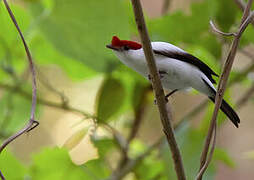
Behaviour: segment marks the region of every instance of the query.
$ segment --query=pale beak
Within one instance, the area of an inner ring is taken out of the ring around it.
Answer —
[[[118,51],[120,50],[120,48],[113,46],[110,44],[105,46],[107,47],[107,48]]]

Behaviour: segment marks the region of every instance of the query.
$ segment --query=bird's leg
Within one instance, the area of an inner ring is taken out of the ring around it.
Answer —
[[[176,92],[179,90],[177,89],[176,89],[172,91],[165,96],[166,103],[167,101],[168,103],[168,98]],[[154,101],[155,106],[157,103],[156,98]]]
[[[165,96],[166,102],[168,102],[168,98],[176,92],[179,90],[177,89],[176,89],[172,91]]]

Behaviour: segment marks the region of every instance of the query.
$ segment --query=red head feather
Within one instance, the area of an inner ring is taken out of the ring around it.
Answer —
[[[137,50],[143,47],[142,46],[142,45],[136,42],[132,41],[124,40],[120,40],[117,36],[113,36],[112,40],[111,45],[115,47],[121,47],[126,46],[131,49],[133,50]]]

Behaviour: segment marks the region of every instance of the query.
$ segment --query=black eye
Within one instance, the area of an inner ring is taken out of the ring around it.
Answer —
[[[127,46],[123,46],[124,51],[125,50],[129,50],[130,48]]]

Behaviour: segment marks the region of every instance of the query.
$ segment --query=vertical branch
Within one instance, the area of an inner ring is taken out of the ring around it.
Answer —
[[[15,134],[7,139],[2,145],[0,148],[0,154],[6,146],[18,137],[26,132],[28,132],[34,128],[39,124],[36,120],[35,122],[35,117],[36,99],[37,90],[36,85],[36,75],[34,66],[31,54],[28,47],[23,35],[19,27],[14,15],[11,10],[7,2],[7,0],[3,0],[5,6],[8,12],[10,17],[16,28],[20,36],[25,49],[29,64],[29,66],[32,76],[32,105],[31,110],[30,119],[28,123],[25,127]]]
[[[245,9],[244,14],[241,21],[241,24],[237,33],[233,41],[230,52],[229,53],[226,61],[224,67],[219,83],[218,88],[216,95],[215,102],[215,107],[210,125],[208,130],[208,134],[206,138],[205,143],[201,157],[200,162],[200,171],[198,177],[197,175],[197,180],[201,180],[203,174],[208,166],[206,162],[211,140],[212,140],[212,136],[214,132],[215,126],[216,128],[216,123],[218,112],[220,108],[228,79],[235,57],[240,40],[242,34],[246,28],[253,18],[254,14],[254,12],[248,13],[250,12],[250,8],[253,0],[249,0],[248,4]],[[210,152],[212,156],[214,147]],[[214,138],[214,142],[215,140],[217,138]]]
[[[139,0],[132,0],[132,4],[136,22],[137,26],[142,42],[143,48],[145,55],[152,83],[160,114],[160,118],[162,123],[164,132],[167,138],[171,151],[174,163],[176,173],[179,180],[184,180],[186,179],[182,162],[182,160],[179,149],[177,145],[175,137],[174,132],[166,106],[165,96],[164,93],[157,69],[150,41],[144,18],[141,4]]]
[[[171,1],[172,0],[164,0],[163,6],[162,9],[162,15],[165,15],[167,12],[169,8]]]
[[[1,171],[0,172],[0,176],[2,180],[5,180],[5,178]]]

